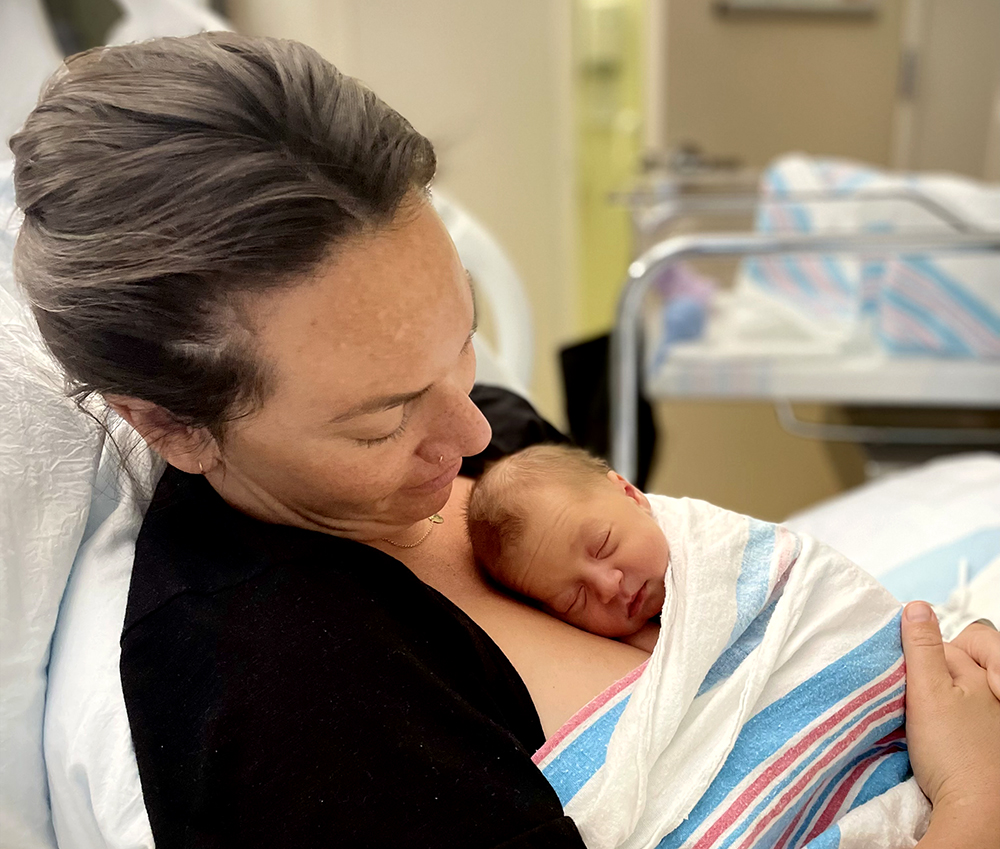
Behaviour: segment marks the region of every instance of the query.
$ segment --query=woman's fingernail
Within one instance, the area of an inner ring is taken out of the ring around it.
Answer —
[[[906,608],[906,617],[908,621],[915,622],[923,622],[930,621],[933,614],[930,606],[922,601],[909,604]]]

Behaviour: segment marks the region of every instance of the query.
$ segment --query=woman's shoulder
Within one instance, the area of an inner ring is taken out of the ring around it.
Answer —
[[[341,572],[364,571],[371,560],[381,557],[381,553],[353,541],[301,529],[259,521],[229,506],[202,476],[187,474],[168,466],[159,482],[140,529],[134,559],[124,629],[126,636],[136,624],[181,596],[194,595],[202,598],[237,593],[270,572],[296,564],[300,566],[322,563]]]
[[[492,792],[530,798],[531,813],[510,826],[516,833],[543,821],[561,829],[558,802],[527,756],[543,739],[529,696],[506,659],[457,608],[390,556],[366,546],[308,531],[306,539],[279,527],[254,528],[236,518],[209,542],[206,528],[191,529],[192,509],[211,507],[190,493],[191,506],[177,499],[151,520],[136,562],[139,581],[160,567],[169,575],[154,586],[157,601],[131,623],[122,640],[121,676],[144,793],[155,834],[172,835],[178,823],[196,822],[208,832],[277,845],[290,835],[336,832],[386,846],[400,829],[429,828],[442,845],[457,845],[463,833],[484,835],[514,808],[483,793],[470,775],[489,763]],[[280,812],[295,809],[292,825]],[[179,529],[187,540],[166,538]]]

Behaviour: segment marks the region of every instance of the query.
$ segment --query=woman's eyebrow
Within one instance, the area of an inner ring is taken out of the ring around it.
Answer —
[[[432,386],[428,386],[414,392],[395,394],[368,399],[353,406],[343,413],[330,419],[330,423],[339,423],[359,416],[373,414],[394,408],[415,400],[427,393]]]

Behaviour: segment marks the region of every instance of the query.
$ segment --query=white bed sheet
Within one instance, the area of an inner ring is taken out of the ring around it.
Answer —
[[[979,452],[943,458],[877,480],[788,518],[785,523],[795,531],[811,534],[842,552],[880,580],[902,602],[922,598],[958,617],[967,611],[1000,623],[1000,453]]]

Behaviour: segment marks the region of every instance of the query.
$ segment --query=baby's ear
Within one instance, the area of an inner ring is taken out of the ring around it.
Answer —
[[[643,492],[630,483],[622,476],[613,470],[609,470],[607,474],[608,480],[625,495],[631,499],[646,512],[651,514],[651,507],[648,499]]]

